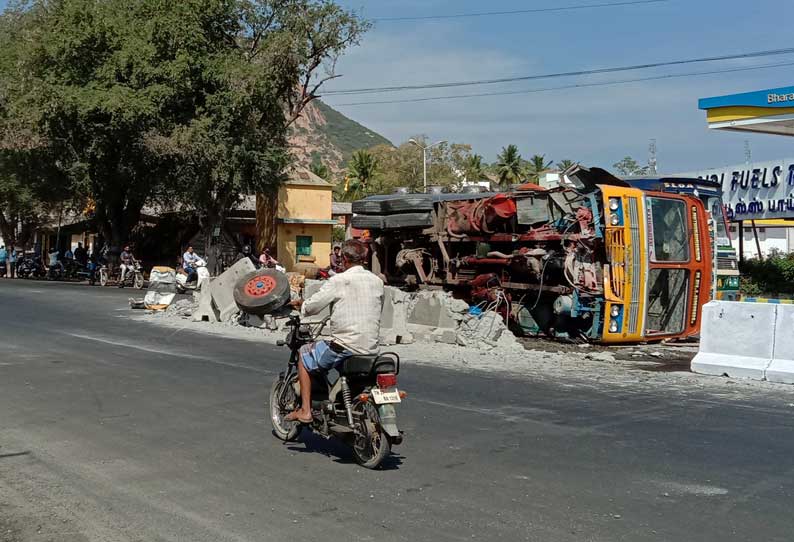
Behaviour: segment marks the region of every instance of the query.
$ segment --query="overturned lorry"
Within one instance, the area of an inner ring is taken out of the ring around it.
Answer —
[[[549,190],[528,183],[500,193],[471,192],[414,194],[406,193],[369,197],[353,203],[353,227],[368,230],[372,243],[372,267],[391,284],[411,288],[444,288],[481,309],[496,310],[517,329],[530,334],[607,343],[634,342],[688,337],[699,332],[701,307],[711,297],[715,248],[710,214],[697,197],[636,189],[601,169],[577,167],[565,173],[563,186]]]

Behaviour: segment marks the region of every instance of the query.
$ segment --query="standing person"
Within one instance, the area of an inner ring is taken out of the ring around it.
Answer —
[[[0,277],[4,277],[6,275],[7,265],[7,251],[4,245],[0,245]]]
[[[330,256],[330,269],[335,273],[340,273],[344,271],[343,265],[343,261],[341,253],[341,245],[337,245],[333,247],[333,251]]]
[[[83,246],[82,242],[78,242],[76,249],[74,251],[74,258],[82,267],[86,266],[88,260],[88,256],[87,252]]]
[[[121,264],[120,267],[121,271],[120,280],[118,286],[119,288],[123,288],[126,277],[126,273],[129,271],[134,273],[134,257],[132,253],[129,245],[125,245],[123,250],[120,255],[120,260]]]
[[[300,308],[302,317],[316,315],[326,307],[331,306],[330,327],[331,339],[313,342],[301,347],[298,367],[301,397],[301,406],[285,417],[287,421],[311,422],[311,372],[325,372],[338,367],[350,356],[377,353],[384,292],[384,285],[381,279],[363,267],[367,254],[367,247],[358,240],[348,240],[341,249],[344,271],[333,276],[313,295],[305,301],[297,300],[291,303],[293,307]]]
[[[8,278],[16,278],[16,270],[17,262],[19,254],[17,249],[15,249],[14,245],[11,245],[8,252]]]

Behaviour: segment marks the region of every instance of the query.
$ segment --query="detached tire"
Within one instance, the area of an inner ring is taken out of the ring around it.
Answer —
[[[263,269],[250,272],[237,281],[234,290],[234,298],[238,307],[246,313],[261,316],[267,314],[285,305],[290,300],[290,289],[287,277],[284,273],[271,269]]]

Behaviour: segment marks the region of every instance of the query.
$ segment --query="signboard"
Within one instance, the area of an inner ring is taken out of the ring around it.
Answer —
[[[773,219],[794,218],[794,157],[774,161],[753,163],[676,174],[672,177],[694,177],[721,182],[728,220],[734,221],[758,219]]]
[[[789,86],[770,89],[716,97],[704,98],[700,99],[698,103],[699,109],[713,109],[723,107],[754,107],[777,108],[785,108],[794,106],[794,87]]]

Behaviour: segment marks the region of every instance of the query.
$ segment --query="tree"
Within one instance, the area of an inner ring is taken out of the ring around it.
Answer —
[[[566,159],[558,161],[557,166],[558,167],[560,171],[564,171],[576,165],[577,163],[573,161],[568,159]]]
[[[522,160],[517,148],[513,143],[502,149],[501,154],[497,156],[497,174],[500,185],[514,184],[520,182],[523,176]]]
[[[73,193],[95,200],[97,226],[114,247],[120,246],[139,219],[141,208],[154,197],[196,212],[205,233],[215,232],[227,213],[247,194],[275,191],[291,161],[285,133],[326,80],[333,78],[336,59],[348,47],[357,43],[368,24],[329,0],[185,0],[180,2],[108,0],[35,0],[2,16],[14,35],[0,53],[0,79],[12,81],[4,86],[13,117],[30,133],[34,148],[47,149],[60,170],[68,176]]]
[[[327,181],[331,179],[331,172],[327,166],[319,162],[313,162],[310,166],[310,171],[319,177]]]
[[[364,197],[373,191],[373,183],[379,172],[379,166],[377,158],[372,154],[364,150],[359,150],[354,152],[348,165],[348,169],[345,180],[342,198],[347,201],[353,201]]]
[[[626,156],[620,161],[612,165],[620,175],[627,176],[635,176],[646,175],[649,170],[649,166],[640,166],[639,163],[629,156]]]
[[[538,155],[536,154],[531,157],[527,166],[527,175],[532,182],[538,182],[541,173],[549,169],[552,165],[553,161],[545,162],[545,155]]]
[[[477,154],[469,155],[464,164],[464,176],[466,181],[471,182],[479,182],[485,178],[485,169],[482,162],[482,156]]]

